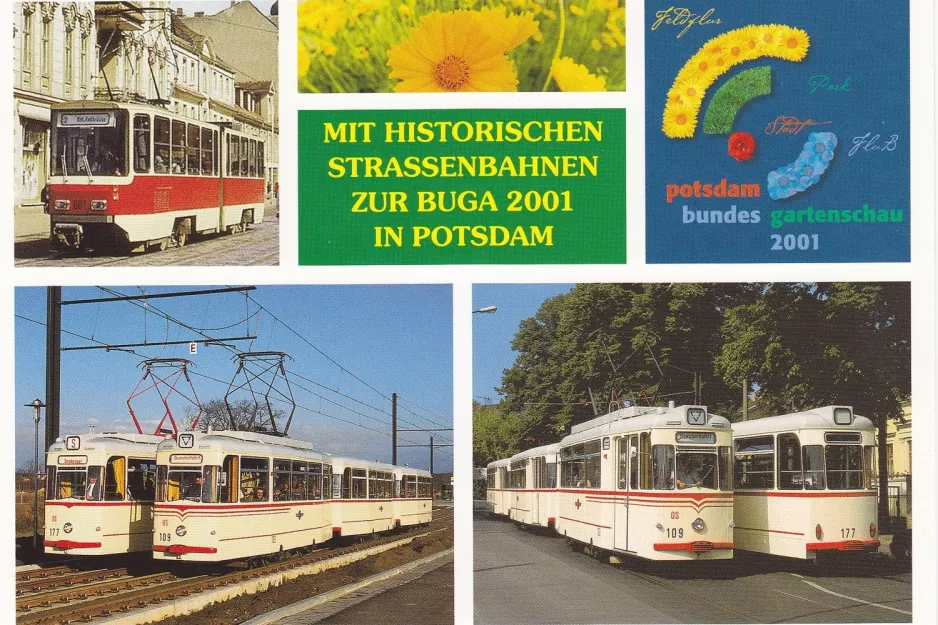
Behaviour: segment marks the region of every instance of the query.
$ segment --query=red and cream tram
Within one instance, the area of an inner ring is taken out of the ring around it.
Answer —
[[[488,512],[497,515],[505,516],[509,515],[511,493],[509,489],[509,477],[508,472],[512,459],[501,459],[488,464],[486,469],[487,479],[487,486],[486,493]]]
[[[624,408],[573,427],[571,434],[561,441],[559,453],[560,471],[556,528],[560,534],[594,549],[616,554],[625,554],[652,560],[730,559],[733,553],[733,524],[732,431],[726,418],[709,414],[705,406],[681,406],[674,408],[632,407]]]
[[[155,559],[198,561],[224,561],[259,556],[314,545],[330,539],[333,533],[331,456],[314,450],[309,443],[252,432],[219,431],[215,432],[182,432],[160,444],[156,454],[157,482],[152,551]]]
[[[433,499],[431,474],[427,471],[406,467],[394,466],[396,500],[394,504],[395,513],[394,517],[396,526],[402,527],[427,524],[432,520],[432,503]]]
[[[733,424],[735,452],[735,546],[744,550],[803,559],[816,559],[819,553],[875,551],[881,543],[877,537],[877,496],[873,484],[874,426],[870,420],[854,414],[850,406],[829,406],[802,412],[747,421]]]
[[[45,552],[72,555],[106,555],[151,550],[153,534],[153,509],[157,447],[164,437],[150,435],[106,433],[68,436],[53,443],[46,455],[47,474],[45,504]]]
[[[240,231],[264,219],[265,193],[265,142],[219,124],[192,120],[152,105],[101,101],[63,102],[52,106],[51,163],[49,186],[50,239],[54,247],[61,249],[113,246],[142,251],[148,248],[165,249],[169,244],[184,245],[191,235]]]
[[[557,472],[559,452],[559,443],[530,449],[511,457],[508,471],[510,496],[509,518],[520,524],[538,527],[553,528],[556,522],[557,510]]]

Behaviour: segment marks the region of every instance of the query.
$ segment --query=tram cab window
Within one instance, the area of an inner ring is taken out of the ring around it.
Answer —
[[[241,501],[245,502],[264,501],[269,501],[268,478],[269,458],[242,457],[240,463],[240,471],[239,486],[241,493]]]
[[[802,466],[800,442],[797,434],[791,433],[778,434],[777,440],[778,448],[778,484],[780,490],[802,490],[804,486],[804,477],[802,471]]]
[[[262,141],[258,141],[257,144],[257,177],[264,177],[265,168],[264,165],[264,144]]]
[[[735,468],[734,475],[736,488],[747,489],[769,490],[774,489],[775,466],[775,441],[773,436],[769,435],[734,440],[735,452]]]
[[[652,488],[656,490],[671,490],[675,488],[675,454],[673,445],[654,445],[652,448],[652,467],[653,483]]]
[[[171,125],[172,135],[172,140],[171,163],[170,169],[172,174],[186,174],[186,125],[183,121],[173,120]]]
[[[695,488],[702,488],[717,489],[717,456],[715,447],[712,451],[696,451],[683,450],[679,448],[676,457],[676,484],[678,489]]]
[[[128,171],[126,164],[127,155],[126,150],[128,116],[126,111],[118,110],[94,111],[94,116],[102,120],[94,126],[76,126],[69,120],[76,115],[70,112],[56,112],[53,118],[51,145],[54,156],[52,160],[52,174],[56,176],[123,176]]]
[[[213,174],[214,168],[214,137],[215,133],[209,128],[201,128],[201,174],[206,175]]]
[[[108,459],[106,466],[104,490],[104,501],[123,501],[126,490],[126,458],[119,456],[115,456]]]
[[[148,173],[150,169],[150,119],[149,115],[143,114],[138,114],[134,116],[134,136],[133,140],[134,152],[134,170],[138,173]]]
[[[155,480],[156,464],[155,460],[148,459],[128,458],[127,485],[127,493],[128,499],[151,502],[155,499]]]
[[[256,177],[256,152],[257,142],[254,140],[249,140],[249,153],[248,157],[249,177]]]
[[[862,449],[860,445],[850,445],[828,444],[825,449],[825,460],[827,471],[827,482],[829,490],[837,490],[860,489],[862,485]]]
[[[244,177],[248,176],[248,171],[249,149],[248,145],[249,139],[245,137],[241,137],[240,140],[240,176]]]
[[[184,500],[197,502],[202,500],[202,485],[203,477],[202,470],[197,467],[169,467],[165,481],[165,499],[160,500],[170,502]],[[160,484],[160,477],[162,472],[158,470],[158,487]],[[163,495],[162,489],[158,489],[158,495]]]
[[[191,124],[187,124],[187,142],[186,149],[187,173],[190,175],[201,175],[201,162],[200,153],[201,149],[200,142],[201,130],[198,125]]]
[[[291,460],[274,459],[273,464],[274,476],[272,496],[274,501],[291,501]]]
[[[56,467],[51,464],[47,464],[47,468],[44,492],[44,496],[45,500],[54,500],[56,497]]]
[[[51,499],[85,499],[86,495],[86,490],[89,483],[89,471],[83,468],[63,468],[58,469],[54,476],[52,495]],[[97,469],[101,467],[92,467],[92,469]],[[93,472],[91,476],[97,476]],[[98,490],[100,493],[100,486]]]
[[[219,466],[207,465],[202,468],[202,484],[201,501],[205,503],[215,503],[219,501],[221,493],[225,490],[226,486],[225,482],[222,478],[223,473]]]
[[[802,449],[804,484],[806,490],[826,490],[824,450],[822,445],[804,445]]]
[[[170,163],[171,133],[170,130],[170,119],[157,116],[154,119],[154,173],[161,174],[169,173]]]

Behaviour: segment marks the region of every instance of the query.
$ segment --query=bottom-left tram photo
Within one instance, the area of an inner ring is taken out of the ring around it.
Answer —
[[[451,285],[247,286],[22,287],[15,291],[16,469],[16,619],[19,624],[100,623],[230,624],[239,623],[453,623],[453,299]]]

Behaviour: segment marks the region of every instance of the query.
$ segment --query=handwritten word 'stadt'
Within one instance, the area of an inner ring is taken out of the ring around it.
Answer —
[[[673,26],[681,26],[685,27],[679,33],[676,38],[680,38],[694,26],[720,25],[723,21],[719,18],[711,18],[716,10],[712,7],[702,14],[694,14],[687,8],[683,8],[671,6],[667,9],[659,11],[655,14],[657,19],[651,28],[652,31],[656,30],[663,24]]]
[[[765,134],[769,135],[792,134],[798,134],[807,127],[819,125],[828,125],[832,123],[831,121],[821,122],[817,122],[811,119],[803,121],[796,117],[786,116],[778,116],[775,120],[766,125]]]

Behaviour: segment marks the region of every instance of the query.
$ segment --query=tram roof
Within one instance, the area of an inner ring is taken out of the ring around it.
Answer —
[[[104,450],[109,453],[120,452],[126,452],[139,454],[148,451],[152,453],[156,452],[158,444],[165,440],[163,436],[134,433],[110,433],[71,435],[60,437],[49,447],[48,453],[81,453]],[[66,439],[75,439],[79,439],[78,449],[66,449]]]
[[[429,471],[417,468],[365,460],[357,458],[347,457],[332,457],[333,473],[335,473],[337,467],[345,467],[362,468],[370,470],[377,470],[425,476],[432,476]]]
[[[178,444],[178,437],[169,438],[160,444],[160,450],[178,450],[183,449],[194,453],[204,445],[215,447],[240,453],[244,452],[267,455],[275,455],[279,452],[285,454],[295,451],[300,451],[328,457],[332,455],[315,449],[312,444],[304,441],[254,432],[227,430],[214,431],[206,432],[187,432],[195,436],[194,446],[190,448],[181,448]]]
[[[831,429],[870,430],[874,428],[872,421],[867,418],[854,414],[851,406],[827,406],[799,412],[762,418],[749,421],[733,423],[733,431],[736,436],[804,429]],[[834,409],[845,409],[850,411],[851,418],[850,423],[836,423],[834,417]]]
[[[486,468],[496,468],[510,465],[511,458],[503,458],[505,459],[500,459],[489,463]]]
[[[559,451],[560,447],[560,443],[555,443],[550,445],[540,446],[526,450],[512,456],[508,461],[516,461],[534,457],[548,456],[552,454],[556,455]]]
[[[731,424],[726,418],[708,412],[706,406],[681,405],[674,408],[656,407],[627,407],[572,427],[571,434],[565,437],[560,444],[564,446],[578,442],[592,440],[598,437],[654,428],[668,429],[685,428],[714,428],[730,430]],[[687,410],[692,408],[703,409],[707,416],[706,426],[688,424],[686,418]]]

